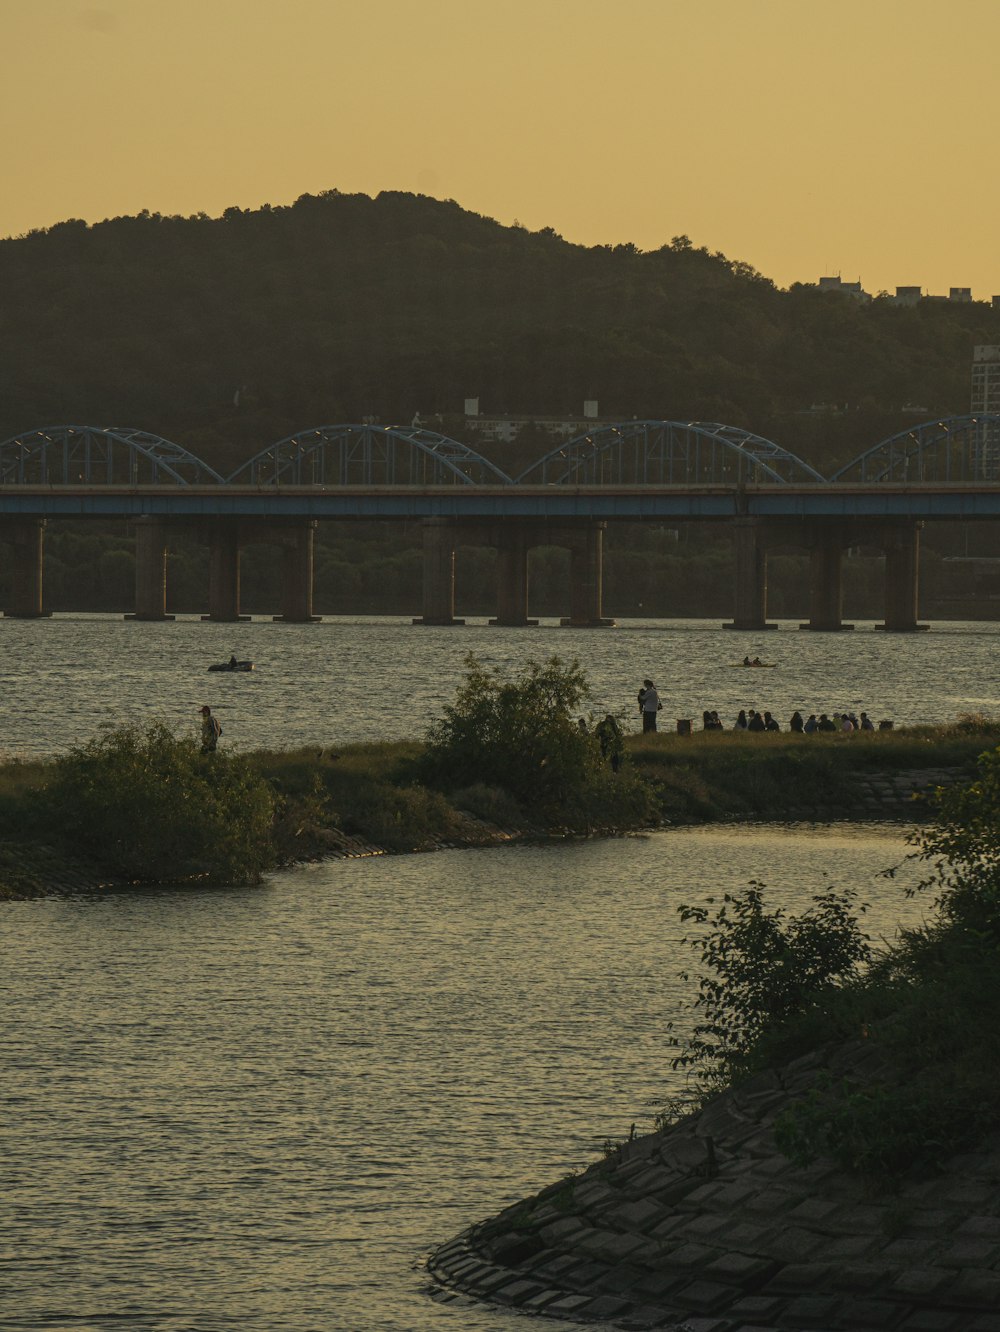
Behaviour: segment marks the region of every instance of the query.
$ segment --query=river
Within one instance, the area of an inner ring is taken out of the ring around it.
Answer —
[[[419,737],[453,698],[470,651],[491,667],[514,668],[527,658],[578,657],[592,685],[591,710],[622,712],[627,724],[636,724],[635,694],[644,677],[654,678],[664,703],[661,726],[716,708],[729,727],[740,708],[768,709],[785,725],[792,712],[867,711],[873,719],[891,718],[898,725],[948,722],[965,712],[995,713],[1000,706],[996,672],[1000,623],[935,623],[931,632],[905,635],[876,632],[871,624],[840,634],[802,632],[791,621],[759,636],[725,631],[714,621],[625,621],[616,629],[577,631],[547,621],[532,629],[502,629],[481,622],[447,628],[416,627],[399,618],[331,619],[315,625],[286,625],[261,619],[228,626],[188,617],[165,623],[129,623],[119,617],[59,615],[44,621],[0,619],[0,686],[3,702],[0,754],[47,756],[89,739],[101,724],[153,717],[196,730],[198,707],[207,702],[224,723],[226,746],[241,749],[339,745],[358,741]],[[254,673],[235,675],[207,673],[208,664],[227,660],[231,654],[256,662]],[[746,654],[775,664],[773,671],[733,668]]]
[[[517,1332],[524,1320],[503,1310],[447,1307],[428,1298],[422,1257],[468,1224],[594,1160],[605,1140],[650,1128],[653,1111],[684,1085],[670,1069],[665,1030],[692,991],[677,907],[764,879],[771,899],[797,911],[830,883],[862,890],[870,933],[887,939],[929,908],[902,892],[912,868],[890,881],[879,874],[907,852],[899,831],[875,826],[682,829],[639,838],[333,862],[274,875],[260,890],[121,892],[107,898],[49,898],[3,906],[0,1161],[0,1327],[10,1332]],[[58,617],[48,622],[0,621],[6,752],[47,756],[89,737],[102,722],[156,715],[185,726],[203,701],[219,711],[234,749],[416,735],[452,696],[468,649],[499,665],[554,653],[581,656],[601,709],[627,703],[645,673],[658,680],[671,717],[754,703],[778,711],[858,706],[905,721],[937,720],[992,705],[992,659],[1000,626],[949,626],[914,637],[773,633],[754,639],[691,623],[634,624],[605,632],[416,629],[395,621],[336,621],[314,626],[125,623],[109,617]],[[205,667],[233,651],[259,664],[251,676],[210,676]],[[753,676],[727,666],[750,650],[779,665]]]
[[[308,1332],[514,1332],[524,1324],[502,1310],[453,1308],[429,1300],[420,1263],[428,1251],[477,1219],[595,1159],[605,1139],[650,1128],[653,1109],[683,1085],[669,1067],[665,1031],[689,990],[680,973],[693,959],[675,909],[761,877],[791,910],[831,883],[857,885],[872,904],[868,929],[889,938],[900,920],[917,921],[928,904],[904,898],[901,881],[877,877],[906,852],[898,832],[874,827],[694,829],[559,847],[517,847],[335,862],[277,875],[259,890],[135,892],[9,904],[3,908],[3,1151],[0,1163],[0,1325],[5,1331]]]

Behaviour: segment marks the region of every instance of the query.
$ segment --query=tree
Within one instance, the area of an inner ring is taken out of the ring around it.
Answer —
[[[603,760],[597,738],[579,725],[578,711],[589,694],[588,683],[577,661],[565,663],[555,656],[542,663],[530,661],[510,679],[486,667],[471,654],[466,659],[466,676],[454,702],[431,728],[428,745],[417,769],[424,781],[451,792],[483,783],[502,788],[543,824],[587,830],[594,826],[632,826],[653,821],[654,800],[649,786],[634,774],[614,773]]]

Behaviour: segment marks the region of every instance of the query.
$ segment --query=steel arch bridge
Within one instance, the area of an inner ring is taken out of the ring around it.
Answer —
[[[825,478],[807,463],[775,443],[748,431],[718,423],[645,420],[605,426],[565,442],[531,465],[514,480],[518,483],[581,485],[702,485],[765,482],[770,483],[825,483]]]
[[[466,445],[435,432],[419,428],[346,424],[314,428],[284,439],[251,458],[227,478],[227,483],[266,485],[328,485],[337,486],[408,485],[419,486],[512,484],[509,476]]]
[[[955,416],[927,422],[889,437],[852,460],[831,477],[832,482],[894,482],[901,483],[1000,482],[1000,415],[982,414],[977,416]]]
[[[215,470],[182,447],[155,434],[130,428],[83,426],[59,426],[33,430],[0,442],[0,485],[73,485],[222,484],[222,478]]]

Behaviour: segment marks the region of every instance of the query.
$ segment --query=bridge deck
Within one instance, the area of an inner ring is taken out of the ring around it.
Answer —
[[[442,518],[475,519],[722,520],[741,516],[779,518],[837,518],[902,517],[931,520],[1000,518],[1000,484],[960,483],[930,485],[829,483],[824,485],[690,486],[452,486],[429,488],[406,486],[361,487],[196,485],[182,486],[0,486],[0,516],[53,518],[234,517],[285,519],[399,519]]]

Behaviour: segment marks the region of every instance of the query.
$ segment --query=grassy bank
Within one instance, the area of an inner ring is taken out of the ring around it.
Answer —
[[[1000,721],[966,717],[948,726],[851,733],[819,733],[808,736],[791,733],[698,732],[686,737],[662,733],[632,737],[628,752],[637,772],[653,785],[662,817],[669,822],[703,823],[733,818],[775,820],[808,815],[822,819],[851,813],[858,805],[859,781],[875,775],[945,771],[972,772],[979,753],[1000,744]]]
[[[441,847],[486,845],[508,837],[625,832],[657,824],[702,823],[738,818],[767,820],[841,816],[855,809],[859,781],[874,774],[972,772],[978,754],[1000,744],[1000,725],[969,719],[947,727],[839,735],[699,733],[684,737],[668,733],[628,737],[622,771],[597,788],[584,819],[540,814],[539,808],[482,779],[451,790],[446,780],[436,789],[418,778],[427,746],[415,741],[254,753],[234,761],[243,790],[255,788],[269,804],[260,861],[262,869],[332,855],[426,851]],[[74,832],[73,812],[53,803],[52,789],[63,759],[52,762],[10,762],[0,765],[0,897],[21,898],[90,883],[164,880],[171,875],[162,868],[181,864],[181,834],[167,829],[159,849],[160,865],[134,864],[125,872],[108,850],[108,839]],[[221,879],[199,861],[196,847],[175,877]],[[101,802],[106,784],[96,790],[71,788],[68,798]],[[202,758],[193,752],[186,757],[196,774]],[[86,834],[92,833],[98,814],[86,815]],[[132,773],[123,781],[131,792],[138,780]],[[108,818],[116,826],[123,818],[112,809]]]

